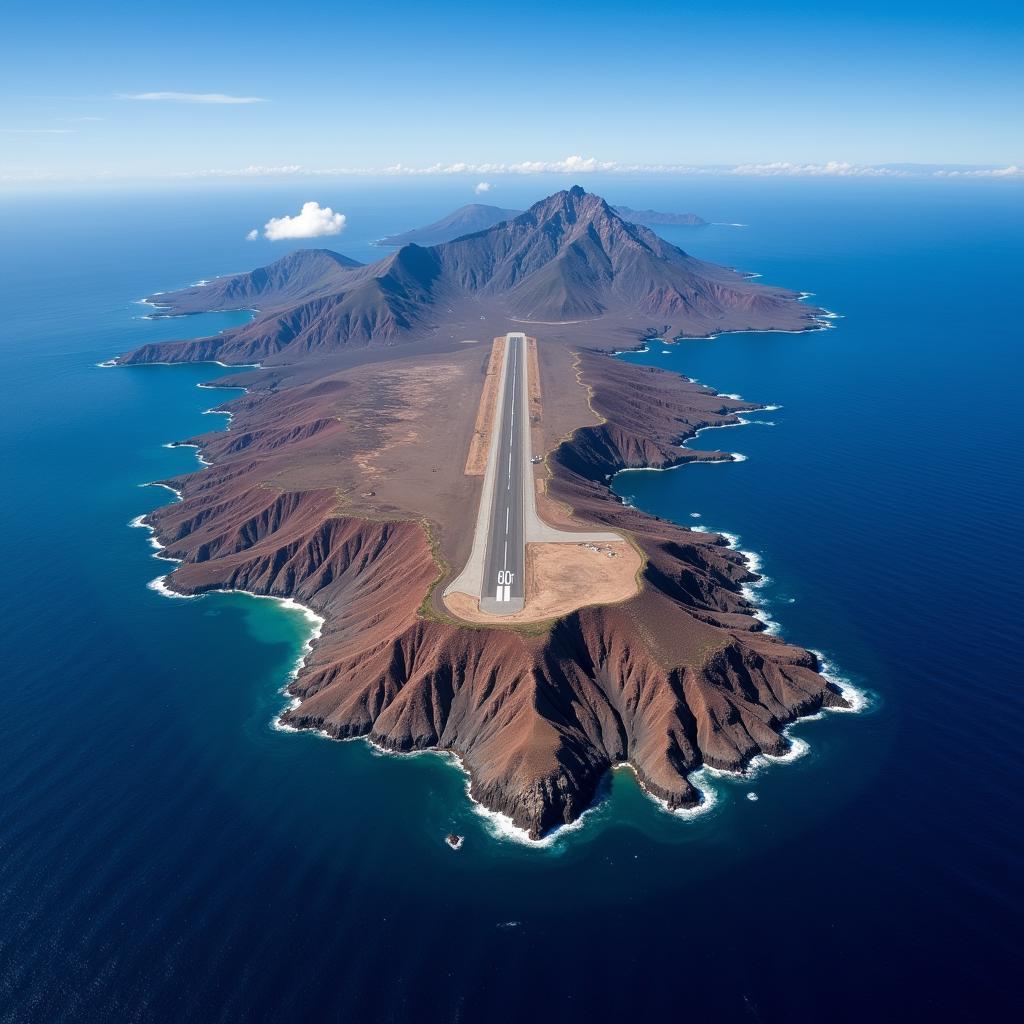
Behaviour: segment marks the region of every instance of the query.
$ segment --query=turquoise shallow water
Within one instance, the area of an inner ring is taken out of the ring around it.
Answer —
[[[742,428],[704,432],[692,445],[744,453],[746,462],[619,476],[616,491],[656,514],[737,534],[772,579],[760,591],[786,637],[815,648],[872,697],[870,711],[798,725],[807,754],[747,780],[711,780],[714,806],[686,821],[663,813],[620,771],[581,826],[541,851],[499,839],[467,800],[462,773],[438,756],[385,757],[366,746],[274,731],[281,691],[310,627],[300,613],[238,594],[168,601],[145,586],[165,569],[130,520],[169,497],[141,484],[194,466],[194,453],[161,445],[223,422],[202,413],[222,396],[194,386],[226,372],[210,366],[97,370],[95,363],[139,342],[223,329],[234,315],[143,321],[138,296],[265,261],[278,250],[241,241],[246,229],[306,196],[267,191],[5,200],[2,448],[5,479],[4,673],[0,703],[0,1020],[386,1020],[646,1019],[656,1014],[734,1020],[990,1019],[1010,1005],[1012,968],[1020,954],[1020,747],[1024,740],[1018,662],[1023,501],[1015,395],[1021,361],[1013,295],[1021,263],[1022,194],[1016,185],[607,181],[597,189],[633,207],[685,208],[748,227],[665,232],[698,255],[763,273],[767,281],[809,290],[843,317],[832,332],[732,336],[624,357],[686,373],[730,393],[781,406]],[[324,191],[319,198],[350,214],[340,251],[371,259],[369,240],[459,205],[454,187],[389,185]],[[500,203],[521,204],[545,188],[527,180]],[[457,855],[441,842],[449,829],[468,837]]]

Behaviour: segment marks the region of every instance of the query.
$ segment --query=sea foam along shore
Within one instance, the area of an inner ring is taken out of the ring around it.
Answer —
[[[508,814],[488,808],[473,796],[471,775],[459,753],[450,750],[432,749],[408,751],[394,751],[381,746],[367,736],[348,738],[342,741],[365,740],[376,755],[404,758],[424,756],[439,756],[465,775],[465,792],[475,815],[482,819],[489,835],[496,840],[514,843],[532,850],[548,850],[558,847],[563,840],[602,819],[611,808],[610,793],[612,773],[621,770],[630,770],[642,792],[663,811],[683,820],[691,820],[709,813],[718,803],[717,794],[709,782],[710,769],[703,767],[690,774],[689,779],[701,795],[701,802],[691,807],[671,808],[666,800],[651,793],[645,786],[631,763],[624,761],[612,764],[589,805],[574,822],[556,826],[537,840],[531,838],[527,830],[517,826]],[[333,739],[328,734],[320,730],[313,730],[326,738]],[[281,726],[288,731],[310,731]]]
[[[768,613],[765,600],[757,591],[772,581],[762,573],[762,558],[757,552],[741,549],[738,535],[722,530],[715,530],[701,524],[688,527],[696,532],[712,532],[724,537],[732,548],[742,556],[749,570],[758,575],[759,579],[741,587],[741,593],[755,609],[755,615],[765,626],[765,632],[778,636],[781,632],[780,624]],[[871,704],[867,694],[842,675],[837,674],[833,666],[817,651],[811,649],[819,661],[819,673],[840,690],[843,696],[851,706],[847,708],[830,708],[811,716],[805,716],[785,728],[784,733],[788,737],[788,730],[800,722],[818,720],[826,712],[846,713],[863,711]],[[754,425],[759,422],[740,417],[740,422],[733,424],[714,425],[700,428],[695,432],[694,437],[706,430],[718,430],[736,426]],[[789,754],[773,757],[765,756],[767,760],[784,763],[805,753],[804,749],[794,757]],[[779,404],[758,405],[754,412],[778,411],[782,408]],[[737,453],[733,453],[733,461],[745,461],[746,456],[736,457]],[[681,447],[687,447],[690,437]],[[727,396],[739,399],[741,396]]]
[[[650,335],[642,338],[638,347],[611,351],[611,356],[620,356],[626,354],[643,354],[650,351],[649,343],[656,342],[665,345],[674,345],[679,343],[716,340],[724,334],[750,334],[773,333],[796,334],[833,329],[837,325],[833,322],[844,315],[822,308],[821,314],[810,319],[811,326],[790,329],[766,328],[756,330],[744,329],[714,331],[704,335],[689,335],[677,334],[669,340],[660,336]],[[800,292],[797,301],[804,301],[815,294],[810,292]],[[755,272],[743,272],[744,277],[752,279],[764,276]],[[661,354],[669,354],[670,350],[666,349]]]
[[[764,625],[764,632],[769,635],[778,636],[782,630],[779,624],[766,609],[766,603],[757,592],[771,582],[771,578],[763,573],[761,556],[755,552],[739,548],[739,536],[728,531],[714,530],[702,525],[695,525],[690,527],[694,532],[713,533],[725,538],[729,547],[741,555],[748,570],[757,575],[757,579],[741,585],[741,595],[752,605],[754,617]]]
[[[288,688],[303,666],[315,642],[321,635],[325,619],[312,609],[291,597],[259,594],[241,589],[216,589],[197,594],[182,594],[174,590],[166,584],[171,574],[169,573],[148,582],[147,586],[162,596],[175,599],[186,599],[201,598],[209,594],[243,594],[251,598],[275,601],[281,607],[300,612],[310,625],[310,631],[302,646],[296,661],[288,675],[281,692],[287,696]],[[154,557],[174,562],[181,561],[163,553],[164,547],[155,535],[155,528],[145,521],[145,514],[132,519],[128,526],[135,528],[144,528],[150,531],[149,543],[155,549]],[[280,714],[272,720],[272,727],[285,731],[297,731],[279,722]],[[181,493],[169,485],[156,482],[142,486],[159,486],[171,490],[181,501]]]
[[[829,713],[857,713],[869,707],[870,701],[868,694],[838,672],[833,665],[820,651],[808,647],[818,660],[818,672],[838,689],[850,707],[823,708],[815,714],[802,716],[785,728],[783,732],[793,745],[790,751],[782,755],[758,755],[747,769],[766,762],[785,763],[803,756],[809,748],[804,741],[789,738],[789,730],[799,724],[819,720]],[[753,605],[755,615],[765,626],[765,633],[778,637],[781,633],[781,626],[771,615],[767,609],[767,602],[757,591],[771,582],[771,578],[763,574],[761,557],[758,553],[740,548],[738,535],[725,531],[710,529],[704,526],[691,526],[695,532],[712,532],[726,538],[730,547],[742,556],[748,569],[760,578],[741,586],[741,594]]]
[[[162,446],[169,449],[186,448],[194,449],[197,460],[204,467],[211,465],[211,463],[203,457],[201,448],[198,444],[183,442],[168,442]]]
[[[711,812],[718,805],[718,793],[709,782],[710,769],[705,765],[689,774],[688,779],[700,795],[700,802],[690,807],[671,807],[667,800],[651,792],[644,784],[631,762],[623,761],[612,766],[612,771],[627,770],[632,773],[637,784],[646,797],[664,812],[685,820],[692,820]]]
[[[272,729],[283,732],[312,734],[329,740],[337,740],[324,730],[295,727],[282,722],[282,714],[301,705],[301,699],[290,693],[290,686],[303,667],[317,639],[321,636],[325,619],[312,609],[293,598],[259,594],[243,590],[218,589],[195,595],[180,594],[167,585],[170,573],[152,579],[146,586],[166,598],[187,600],[202,597],[210,593],[225,594],[240,593],[252,597],[276,601],[281,607],[300,611],[310,624],[310,631],[280,691],[286,702],[270,723]],[[485,819],[489,833],[496,838],[515,841],[531,848],[548,848],[560,837],[582,827],[585,818],[598,808],[598,800],[576,821],[553,831],[538,841],[531,840],[526,831],[516,826],[508,816],[486,808],[471,795],[471,775],[458,755],[453,751],[435,750],[402,752],[388,750],[374,743],[369,736],[348,738],[366,741],[372,750],[381,755],[404,757],[431,754],[443,757],[459,769],[466,777],[465,789],[474,811]],[[154,557],[174,562],[181,561],[163,553],[164,547],[156,536],[156,531],[143,514],[132,519],[128,526],[149,530],[149,543],[154,549]],[[176,501],[182,500],[182,492],[164,481],[152,481],[139,486],[156,486],[171,491]],[[200,388],[218,388],[217,383],[199,383]],[[179,444],[169,444],[164,447],[184,447]]]
[[[163,361],[159,362],[150,362],[130,365],[141,366],[170,366],[193,365],[215,365],[225,369],[247,369],[251,368],[262,369],[262,363],[242,363],[230,364],[215,359],[211,360],[192,360],[187,363]],[[118,356],[93,364],[98,368],[126,368],[118,362]],[[199,383],[196,387],[218,387],[214,384],[204,385]]]
[[[272,728],[278,731],[311,735],[333,742],[364,742],[375,756],[397,758],[406,760],[422,757],[436,757],[446,762],[464,776],[464,791],[474,814],[483,820],[485,830],[496,840],[515,843],[529,849],[550,849],[567,836],[578,831],[606,805],[606,792],[600,792],[580,817],[571,823],[556,827],[537,840],[530,838],[528,831],[516,825],[508,815],[486,807],[472,795],[472,777],[461,756],[455,750],[434,748],[403,751],[393,750],[376,743],[370,735],[335,737],[322,729],[290,726],[280,720],[286,710],[293,710],[301,705],[301,699],[289,693],[289,687],[304,663],[305,653],[297,663],[294,671],[281,692],[287,699],[287,704],[272,721]],[[310,639],[305,650],[307,655],[315,638],[320,635],[318,630]]]
[[[216,407],[212,407],[203,411],[203,415],[222,415],[227,417],[227,421],[224,428],[226,431],[231,429],[231,424],[234,414],[230,411]]]
[[[689,461],[682,461],[666,467],[642,466],[624,468],[610,475],[607,480],[635,473],[666,473],[676,471],[686,466],[701,465],[721,465],[745,462],[749,457],[743,453],[718,451],[722,458],[714,459],[701,459]],[[682,450],[693,451],[701,451],[688,448],[688,443],[693,437],[706,430],[721,429],[750,425],[755,422],[740,418],[738,422],[699,428],[678,447]],[[625,507],[634,507],[632,496],[618,495],[619,499]],[[770,408],[779,408],[779,406],[765,406],[753,411],[759,411]]]
[[[258,594],[243,590],[218,589],[205,592],[223,594],[242,593],[252,598],[272,600],[285,608],[300,611],[310,624],[310,632],[301,649],[299,656],[284,685],[282,692],[286,694],[289,686],[303,666],[315,640],[321,635],[325,619],[309,607],[292,598]],[[149,543],[154,549],[154,557],[180,564],[180,560],[164,554],[165,546],[157,539],[155,527],[146,521],[146,513],[132,519],[128,525],[132,528],[143,528],[149,531]],[[176,599],[188,599],[201,597],[205,594],[191,595],[176,592],[166,584],[169,573],[148,582],[147,587],[166,597]],[[182,500],[182,492],[164,481],[153,481],[142,485],[160,487],[170,491],[178,502]],[[275,717],[273,725],[284,729],[289,728],[281,725]]]
[[[801,716],[783,728],[782,734],[790,746],[784,753],[776,755],[764,753],[756,755],[741,771],[732,771],[705,766],[689,778],[713,804],[717,795],[712,784],[714,780],[751,781],[771,766],[792,763],[804,757],[811,748],[806,740],[793,735],[792,731],[803,724],[821,720],[829,713],[861,713],[871,705],[868,693],[837,672],[833,665],[820,651],[808,648],[818,660],[818,673],[839,690],[849,706],[822,708],[814,714]],[[758,579],[741,586],[741,593],[754,609],[754,614],[764,625],[766,634],[777,636],[781,634],[781,626],[768,612],[765,601],[756,591],[772,581],[762,571],[762,560],[758,553],[740,548],[738,535],[697,525],[689,527],[696,532],[709,532],[724,537],[731,548],[741,555],[750,571],[758,575]],[[698,785],[697,774],[702,774],[705,785]]]
[[[531,849],[547,849],[556,845],[560,839],[579,830],[607,805],[607,788],[603,785],[589,807],[574,822],[553,829],[539,840],[533,840],[506,815],[486,808],[472,796],[471,776],[458,754],[452,751],[434,750],[402,752],[385,749],[374,743],[368,736],[351,738],[365,739],[373,750],[382,755],[406,757],[428,754],[439,755],[455,765],[466,777],[466,793],[475,813],[484,819],[488,831],[494,838],[515,842]],[[295,728],[280,721],[284,711],[299,706],[300,699],[289,693],[289,687],[301,670],[316,640],[321,635],[325,619],[312,609],[290,597],[256,594],[248,591],[218,589],[207,593],[241,593],[251,597],[275,601],[283,607],[299,610],[309,621],[311,629],[298,657],[281,690],[289,702],[271,721],[271,727],[279,731],[312,733],[330,739],[335,739],[323,730]],[[633,770],[643,792],[659,807],[675,816],[690,819],[708,813],[716,804],[718,795],[708,781],[717,774],[724,774],[704,766],[691,774],[689,779],[701,795],[701,802],[690,808],[670,808],[667,802],[648,792],[628,761],[612,765],[611,771],[623,769]],[[786,762],[800,757],[808,749],[806,743],[790,739],[791,747],[785,754],[772,757],[764,755],[765,762]],[[180,594],[167,586],[168,574],[150,582],[149,587],[164,596],[177,599],[206,596]],[[156,557],[177,561],[161,554],[163,547],[155,536],[155,529],[140,516],[132,520],[131,527],[149,528]],[[826,675],[847,696],[849,685],[835,677]],[[166,483],[154,482],[154,486],[161,486],[173,492],[177,500],[181,500],[181,493]],[[749,559],[758,559],[753,553],[741,552],[747,559],[752,571],[757,571]],[[759,758],[755,758],[745,773],[737,773],[738,777],[747,776]],[[738,538],[728,534],[723,534],[735,548]],[[757,411],[775,409],[779,406],[758,406]],[[771,620],[763,612],[760,618],[768,624]],[[860,710],[866,701],[858,706],[840,710]],[[216,387],[216,384],[199,384],[198,387]],[[767,580],[763,577],[754,586],[763,585]],[[733,455],[735,462],[746,457]],[[747,425],[742,421],[727,426]],[[818,714],[802,720],[819,718]],[[646,344],[640,351],[648,351]]]
[[[518,844],[527,848],[543,850],[555,847],[568,836],[579,831],[602,815],[608,805],[608,791],[607,780],[602,784],[589,805],[573,822],[555,827],[536,840],[532,839],[527,831],[514,824],[513,820],[503,813],[489,809],[473,797],[471,790],[471,781],[461,760],[456,757],[459,766],[467,775],[465,790],[474,812],[484,821],[486,830],[493,838]]]
[[[433,748],[407,751],[397,751],[386,748],[376,743],[368,736],[347,738],[344,742],[351,740],[365,740],[375,755],[385,757],[411,758],[431,756],[440,758],[464,775],[464,789],[473,813],[483,821],[485,829],[491,837],[500,841],[511,842],[533,850],[545,850],[554,847],[567,836],[580,830],[607,806],[607,787],[601,787],[592,802],[574,822],[554,827],[537,840],[531,838],[527,830],[516,825],[510,816],[488,808],[472,795],[472,776],[460,754],[454,750]]]
[[[833,665],[818,651],[810,649],[818,660],[820,675],[837,688],[848,703],[849,707],[823,708],[814,714],[799,717],[783,729],[783,735],[789,743],[789,749],[781,755],[758,754],[739,772],[730,772],[705,766],[688,777],[702,795],[702,802],[694,808],[670,810],[666,802],[649,793],[646,794],[667,811],[682,816],[690,816],[712,808],[718,799],[712,783],[714,779],[750,780],[769,765],[790,763],[802,757],[811,749],[806,741],[791,734],[791,730],[804,723],[819,720],[829,713],[858,713],[871,706],[868,694],[836,671]],[[781,626],[767,610],[767,601],[757,592],[772,580],[762,572],[762,559],[758,553],[739,548],[739,535],[701,525],[687,527],[695,532],[714,533],[725,538],[730,547],[742,556],[749,571],[759,578],[741,586],[741,594],[752,606],[754,616],[763,623],[766,634],[780,636]],[[695,437],[704,431],[751,425],[755,422],[739,417],[739,422],[698,428]],[[685,462],[665,469],[647,468],[624,469],[619,473],[644,472],[665,472],[700,463]],[[732,455],[732,459],[716,460],[724,464],[746,461],[746,457],[738,453],[726,453]],[[781,405],[759,405],[754,411],[776,411]],[[622,496],[622,504],[632,506],[632,499]],[[722,396],[741,400],[738,395]],[[687,448],[690,437],[680,447]]]

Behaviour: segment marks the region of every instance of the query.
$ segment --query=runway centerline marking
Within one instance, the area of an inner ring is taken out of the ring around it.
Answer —
[[[532,467],[543,460],[532,457],[533,401],[531,388],[537,354],[534,340],[518,332],[505,334],[505,353],[493,403],[490,440],[471,554],[463,573],[444,591],[479,597],[481,613],[505,616],[525,610],[530,585],[526,554],[529,543],[575,543],[620,540],[619,535],[596,530],[591,533],[569,532],[551,526],[539,519],[536,504],[538,481]],[[506,461],[505,530],[501,532],[501,436],[508,437]],[[524,395],[519,399],[519,351],[524,353],[522,376]],[[512,523],[511,506],[516,505],[516,522]],[[516,484],[516,495],[511,495],[513,479]],[[519,416],[521,400],[523,416]]]

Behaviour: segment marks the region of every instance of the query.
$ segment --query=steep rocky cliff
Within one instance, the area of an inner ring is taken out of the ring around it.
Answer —
[[[660,465],[706,456],[677,447],[699,426],[733,422],[742,405],[672,374],[631,366],[596,353],[583,352],[577,367],[602,422],[579,429],[553,452],[549,494],[591,522],[603,522],[627,533],[645,556],[639,596],[617,605],[588,607],[536,629],[518,630],[464,626],[436,611],[430,592],[444,574],[432,549],[429,523],[412,518],[367,518],[349,513],[335,489],[281,490],[268,483],[262,462],[281,450],[283,436],[293,456],[346,430],[343,424],[302,405],[248,397],[230,405],[236,415],[231,431],[194,439],[216,463],[206,471],[172,481],[184,498],[148,516],[169,557],[182,560],[166,583],[182,594],[229,588],[298,599],[325,616],[324,629],[290,691],[300,702],[282,716],[286,723],[340,737],[364,736],[396,752],[433,748],[456,753],[470,774],[473,796],[487,807],[505,813],[535,838],[583,813],[609,766],[629,761],[646,789],[672,806],[694,805],[701,797],[687,777],[703,764],[739,770],[759,753],[780,754],[788,747],[781,729],[798,716],[843,703],[841,695],[818,673],[814,654],[767,636],[741,588],[756,578],[723,538],[663,522],[622,506],[606,487],[607,475],[625,466]]]

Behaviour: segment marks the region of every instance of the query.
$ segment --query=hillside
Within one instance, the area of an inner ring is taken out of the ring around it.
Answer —
[[[447,242],[463,235],[487,229],[501,222],[518,216],[522,211],[501,208],[483,204],[469,204],[430,224],[381,239],[374,244],[382,246],[399,247],[409,244],[429,246]]]
[[[701,217],[693,213],[669,213],[652,210],[635,210],[625,206],[615,206],[615,211],[624,219],[633,223],[648,225],[663,225],[696,227],[707,226],[708,222]]]
[[[164,315],[253,307],[259,311],[253,322],[210,338],[145,346],[120,358],[122,363],[216,360],[228,363],[289,362],[309,353],[326,354],[374,344],[392,345],[424,340],[472,304],[477,315],[459,320],[460,327],[490,315],[520,322],[563,325],[607,317],[641,335],[652,326],[688,337],[732,330],[798,330],[819,327],[821,311],[802,304],[797,293],[756,283],[738,272],[698,260],[645,227],[627,221],[600,197],[577,187],[551,195],[514,218],[445,243],[424,247],[411,243],[366,267],[326,249],[299,250],[267,267],[152,298]]]
[[[485,230],[499,223],[519,216],[524,211],[507,209],[481,204],[468,204],[429,225],[386,237],[374,243],[381,246],[396,247],[412,243],[427,246],[448,242],[467,234]],[[696,227],[707,225],[707,221],[693,213],[668,213],[651,210],[635,210],[625,206],[613,206],[613,210],[625,220],[636,224],[686,226]]]
[[[343,285],[348,271],[363,266],[359,262],[327,249],[298,249],[267,266],[247,273],[223,277],[171,293],[159,293],[148,297],[146,301],[158,309],[154,316],[171,316],[192,313],[241,309],[258,306],[262,308],[296,303],[313,296],[326,294]]]

